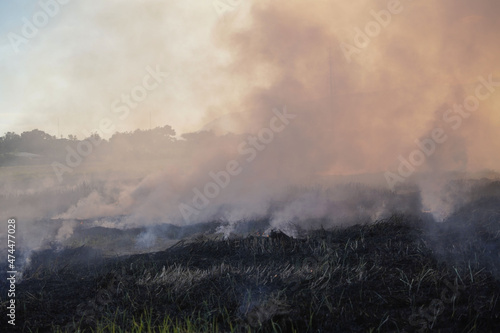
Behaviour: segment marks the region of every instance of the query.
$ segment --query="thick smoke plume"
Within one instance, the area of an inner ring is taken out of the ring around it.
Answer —
[[[78,168],[79,172],[96,171],[93,180],[105,184],[67,206],[44,210],[51,217],[65,219],[86,219],[125,214],[122,227],[164,223],[182,225],[214,220],[226,220],[233,228],[236,221],[269,217],[273,227],[284,228],[290,224],[335,224],[377,219],[396,212],[431,211],[439,221],[452,212],[458,199],[448,181],[486,170],[499,170],[500,70],[497,59],[500,5],[495,1],[395,1],[390,9],[387,1],[362,1],[348,2],[340,1],[253,1],[228,13],[213,26],[209,36],[188,33],[185,38],[169,45],[169,34],[154,25],[168,17],[164,2],[143,1],[136,16],[137,4],[117,2],[95,7],[95,22],[100,32],[96,39],[106,46],[95,49],[85,44],[78,60],[63,63],[73,70],[59,72],[71,88],[58,95],[53,102],[58,108],[83,113],[73,96],[83,96],[87,86],[95,95],[88,98],[110,104],[119,91],[128,91],[141,77],[141,72],[116,69],[120,63],[126,70],[128,63],[160,64],[170,70],[167,59],[171,54],[185,71],[172,73],[167,86],[174,90],[176,85],[187,87],[199,100],[187,103],[190,108],[198,108],[196,120],[214,132],[188,133],[178,140],[186,142],[184,148],[160,165],[129,161],[130,165],[141,165],[126,175],[116,171],[111,178],[95,166],[100,160],[99,149]],[[145,128],[149,112],[158,110],[178,120],[178,112],[164,98],[173,94],[162,90],[153,93],[140,109],[144,114],[135,113],[122,124]],[[477,109],[464,115],[452,110],[477,94],[478,89],[489,97],[481,99]],[[101,157],[113,165],[120,164],[117,151],[108,151]],[[436,128],[441,139],[424,152],[421,143],[435,136]],[[414,150],[421,150],[422,163],[407,166]],[[59,31],[48,35],[51,43],[61,42],[66,36]],[[387,180],[387,171],[398,177],[394,187]],[[366,32],[378,21],[378,32]],[[144,235],[141,245],[150,242],[148,233]],[[68,235],[70,223],[58,235]],[[91,116],[99,119],[99,112],[93,109]],[[159,35],[167,46],[158,46]],[[184,41],[190,46],[178,51]],[[103,70],[112,61],[116,65]],[[205,50],[195,46],[210,46]]]

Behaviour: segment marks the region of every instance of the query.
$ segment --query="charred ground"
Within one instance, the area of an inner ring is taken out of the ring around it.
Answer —
[[[223,239],[208,233],[179,242],[163,251],[116,257],[105,256],[102,251],[87,245],[60,249],[47,249],[34,253],[17,289],[19,330],[29,332],[83,332],[139,332],[143,331],[176,332],[246,332],[250,331],[301,332],[391,331],[494,332],[500,319],[500,231],[500,216],[498,201],[479,198],[473,211],[465,207],[443,223],[436,223],[427,216],[396,216],[374,223],[327,230],[303,231],[297,239],[278,232],[256,236],[250,235]],[[5,288],[2,283],[2,312],[6,311]]]

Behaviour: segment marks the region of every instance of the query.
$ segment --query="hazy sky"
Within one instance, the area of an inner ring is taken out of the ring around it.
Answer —
[[[32,38],[26,38],[27,43],[14,41],[20,52],[12,48],[12,33],[23,38],[24,17],[34,24],[33,15],[43,22],[43,16],[36,16],[42,10],[41,3],[52,3],[52,1],[23,1],[0,1],[0,131],[2,135],[7,131],[20,132],[37,128],[56,135],[59,120],[61,135],[75,134],[82,138],[82,129],[88,132],[99,126],[99,120],[108,116],[120,131],[149,127],[151,112],[153,126],[171,125],[179,132],[196,130],[212,118],[206,116],[206,109],[210,107],[211,102],[205,91],[207,86],[215,87],[216,83],[209,71],[219,62],[225,61],[225,54],[211,46],[211,36],[214,25],[221,19],[210,1],[185,0],[181,1],[133,1],[129,0],[93,1],[70,1],[54,10],[55,14],[48,21]],[[168,79],[148,93],[147,97],[123,119],[111,111],[113,102],[120,99],[122,94],[129,94],[134,87],[142,84],[148,66],[168,73]]]
[[[20,1],[13,5],[1,4],[0,134],[8,130],[20,132],[37,128],[57,135],[59,122],[61,135],[75,134],[80,138],[97,128],[103,118],[109,119],[118,131],[150,128],[150,114],[153,126],[171,125],[179,133],[196,130],[227,113],[243,113],[238,125],[256,124],[254,129],[269,120],[272,108],[286,106],[304,114],[295,133],[288,138],[284,150],[301,151],[317,164],[313,172],[328,170],[366,172],[396,166],[399,153],[406,156],[416,147],[416,139],[427,138],[435,127],[443,127],[450,138],[431,163],[465,165],[475,168],[498,168],[500,163],[496,153],[500,147],[498,129],[500,125],[499,88],[481,103],[480,111],[466,117],[448,111],[474,93],[480,76],[500,81],[499,50],[499,1],[492,0],[397,1],[389,23],[380,23],[364,47],[357,31],[370,29],[376,19],[373,13],[389,12],[388,2],[384,0],[319,0],[314,2],[261,0],[247,1],[225,1],[236,5],[221,18],[211,1],[186,0],[180,1],[132,0],[86,1],[73,0],[57,9],[46,25],[19,47],[17,54],[9,43],[9,33],[22,34],[26,20],[33,22],[42,9],[36,1]],[[166,73],[162,83],[148,92],[142,102],[126,107],[122,98],[133,91],[140,92],[145,81],[150,86],[155,83],[147,78],[148,68]],[[358,40],[358,50],[347,58],[342,43],[355,46]],[[329,102],[330,84],[333,83],[334,105]],[[446,115],[456,117],[456,121],[445,121]]]

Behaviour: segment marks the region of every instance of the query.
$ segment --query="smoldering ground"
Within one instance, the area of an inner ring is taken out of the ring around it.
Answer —
[[[211,23],[211,34],[201,36],[198,28],[188,29],[189,47],[180,49],[174,42],[178,36],[171,28],[172,44],[157,41],[169,39],[156,26],[170,16],[154,2],[141,4],[140,15],[132,15],[139,5],[113,2],[106,6],[76,5],[62,19],[63,27],[78,9],[95,18],[81,28],[75,27],[80,45],[90,45],[98,30],[102,46],[104,40],[115,41],[118,48],[105,47],[81,53],[75,43],[68,43],[68,52],[79,56],[46,58],[47,50],[68,39],[65,30],[46,30],[46,38],[32,45],[30,68],[45,68],[50,75],[64,81],[63,85],[38,85],[57,93],[56,98],[44,100],[57,111],[36,113],[42,121],[51,120],[69,110],[91,131],[102,116],[109,116],[121,130],[147,126],[150,110],[162,109],[167,114],[178,105],[165,90],[155,91],[125,119],[120,119],[106,107],[140,81],[144,66],[157,64],[166,70],[173,67],[162,58],[169,54],[181,68],[190,68],[184,73],[174,72],[165,85],[166,90],[187,87],[196,101],[196,122],[199,128],[214,119],[227,119],[226,113],[235,115],[230,122],[220,121],[213,126],[216,133],[193,133],[172,139],[173,143],[152,146],[147,136],[133,143],[122,138],[113,144],[99,146],[59,184],[51,173],[29,175],[20,190],[10,178],[4,181],[3,212],[31,221],[47,218],[90,220],[108,216],[124,216],[116,224],[121,228],[145,227],[166,223],[179,226],[217,220],[227,224],[230,231],[240,221],[268,218],[271,227],[292,231],[290,224],[331,226],[383,218],[397,212],[431,211],[440,220],[453,212],[461,192],[446,185],[458,178],[481,178],[483,170],[499,170],[498,98],[499,68],[492,55],[497,54],[497,2],[487,0],[474,4],[449,0],[436,3],[399,2],[402,9],[359,53],[352,54],[348,63],[341,44],[355,44],[356,33],[374,19],[373,13],[388,10],[386,1],[359,1],[352,5],[337,1],[320,1],[312,3],[255,1]],[[415,174],[399,183],[397,191],[389,191],[383,175],[386,170],[397,172],[400,156],[406,156],[419,147],[414,141],[427,137],[438,126],[449,138],[418,166]],[[237,160],[244,169],[204,207],[186,217],[179,212],[179,204],[192,204],[196,189],[202,189],[213,180],[209,173],[225,170],[230,160]],[[251,154],[241,154],[239,147],[268,126],[276,110],[285,108],[296,117],[266,144],[248,145],[256,157],[249,161]],[[460,114],[446,112],[474,93],[482,78],[490,81],[491,94],[455,128]],[[140,27],[143,37],[127,43],[132,27]],[[195,126],[185,126],[186,119],[176,113],[172,118],[186,130],[195,130]],[[33,85],[45,82],[39,71],[30,70]],[[205,45],[211,62],[188,50],[198,50]],[[83,181],[98,185],[81,191]],[[116,57],[128,72],[117,70]],[[57,234],[70,234],[68,224]],[[62,66],[47,67],[56,58]],[[146,151],[151,154],[141,162],[140,156]],[[112,68],[111,74],[97,68]],[[349,182],[362,184],[350,188]],[[32,228],[28,221],[24,233]],[[162,158],[153,162],[155,153]],[[193,77],[204,77],[202,83]],[[147,233],[142,236],[147,244]]]

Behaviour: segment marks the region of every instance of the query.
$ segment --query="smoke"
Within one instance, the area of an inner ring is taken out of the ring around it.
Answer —
[[[157,237],[152,229],[147,229],[147,230],[138,235],[136,241],[136,246],[140,248],[151,248],[155,243]]]
[[[69,238],[70,238],[74,231],[74,229],[76,225],[76,221],[72,220],[67,220],[69,221],[63,221],[62,225],[57,232],[56,239],[58,241],[63,241]]]
[[[478,109],[461,120],[460,126],[447,120],[443,115],[457,104],[461,104],[476,93],[479,77],[493,77],[498,88],[499,67],[490,55],[498,52],[495,41],[498,24],[492,14],[499,5],[491,1],[482,1],[478,6],[465,2],[442,1],[438,4],[402,2],[401,14],[391,16],[392,20],[360,53],[352,56],[349,64],[339,44],[347,43],[355,46],[355,28],[364,29],[373,18],[369,10],[387,10],[387,2],[360,2],[352,6],[330,1],[303,4],[274,2],[257,2],[251,9],[249,23],[242,28],[229,29],[222,22],[217,35],[218,45],[232,51],[234,57],[227,74],[235,84],[247,87],[244,99],[237,101],[234,108],[249,114],[246,124],[263,123],[274,105],[285,104],[298,115],[291,128],[279,134],[284,139],[273,143],[274,154],[261,161],[268,173],[279,169],[276,182],[282,184],[297,182],[311,175],[368,173],[397,169],[399,155],[406,156],[418,147],[415,140],[429,136],[435,128],[441,128],[448,139],[444,143],[436,144],[435,152],[416,168],[416,172],[428,174],[416,180],[422,190],[421,194],[424,204],[433,203],[432,209],[441,221],[451,210],[450,199],[433,200],[434,193],[454,191],[444,188],[449,180],[444,175],[451,171],[478,171],[484,169],[498,169],[499,161],[493,154],[499,142],[495,127],[499,120],[497,91],[481,102]],[[305,218],[326,212],[326,204],[320,199],[307,200],[305,196],[283,211],[276,220],[291,220],[290,214]],[[248,82],[255,82],[253,87],[248,87]],[[349,36],[338,31],[349,31]]]
[[[51,86],[54,98],[43,107],[39,117],[47,121],[65,113],[90,119],[96,124],[103,115],[111,116],[118,130],[148,127],[150,112],[182,134],[206,126],[216,132],[187,133],[171,145],[155,145],[144,139],[142,150],[175,151],[158,162],[122,161],[121,152],[101,146],[79,167],[78,172],[100,174],[94,178],[107,184],[102,189],[91,191],[65,207],[51,210],[56,217],[67,219],[90,219],[105,216],[128,215],[122,222],[127,227],[166,223],[185,225],[214,220],[225,220],[233,228],[236,221],[271,217],[271,225],[278,228],[302,221],[333,224],[380,218],[395,212],[431,210],[439,221],[450,215],[459,200],[461,191],[447,185],[459,173],[463,175],[488,170],[500,170],[499,106],[500,72],[497,59],[499,22],[496,16],[500,5],[494,0],[422,2],[402,1],[386,26],[381,24],[378,34],[359,33],[376,20],[374,14],[389,11],[387,1],[313,1],[254,1],[220,18],[206,19],[195,4],[173,5],[151,0],[138,4],[127,1],[73,5],[84,17],[93,17],[83,28],[48,31],[44,40],[34,47],[30,72],[45,64],[28,86],[29,92],[44,86],[46,76],[62,80],[58,90]],[[108,105],[142,81],[145,67],[158,65],[169,72],[168,82],[152,93],[123,121],[109,111]],[[436,129],[440,129],[447,140],[434,143],[433,153],[421,153],[423,162],[413,166],[414,172],[398,182],[395,193],[389,189],[383,172],[397,173],[401,157],[409,162],[412,152],[421,149],[418,143],[433,137]],[[474,111],[464,116],[452,110],[476,94],[480,86],[481,93],[490,92]],[[369,174],[369,184],[357,189],[344,187],[358,174]],[[152,243],[153,235],[145,232],[138,241],[142,247]],[[94,165],[103,161],[114,168],[108,173]],[[59,51],[48,58],[40,52],[55,48]],[[277,111],[291,117],[273,122]],[[356,52],[346,55],[345,44],[357,48]],[[67,23],[75,13],[70,9],[68,15],[60,19]],[[355,43],[364,40],[363,47]]]

